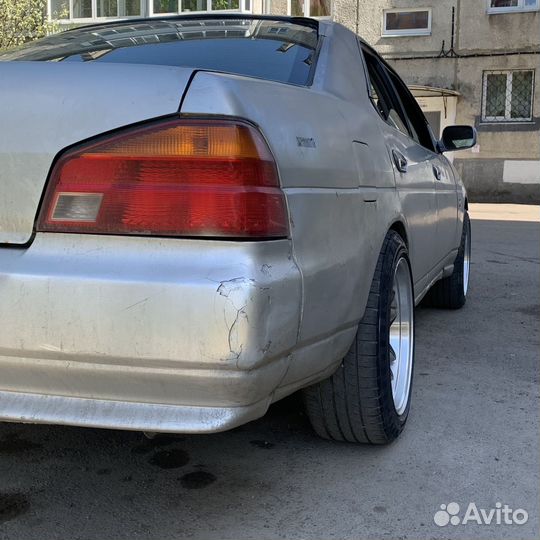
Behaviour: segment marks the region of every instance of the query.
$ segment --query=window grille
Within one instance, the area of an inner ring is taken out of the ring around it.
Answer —
[[[532,108],[534,77],[534,70],[509,70],[504,71],[485,71],[483,79],[483,98],[482,117],[483,121],[494,122],[500,121],[509,122],[530,121],[532,117]]]

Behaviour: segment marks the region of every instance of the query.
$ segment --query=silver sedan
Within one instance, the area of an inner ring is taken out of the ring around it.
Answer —
[[[414,307],[424,298],[434,306],[459,309],[465,302],[469,281],[470,231],[465,188],[445,154],[475,145],[474,128],[451,125],[437,141],[416,102],[397,74],[363,41],[339,24],[302,18],[200,15],[107,23],[62,32],[0,55],[0,391],[0,420],[167,432],[213,432],[228,429],[262,416],[273,402],[302,388],[308,416],[318,434],[330,439],[379,444],[393,441],[402,430],[409,414],[414,355]]]

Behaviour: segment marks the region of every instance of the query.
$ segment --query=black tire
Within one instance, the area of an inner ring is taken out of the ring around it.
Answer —
[[[399,260],[406,259],[409,279],[410,266],[406,244],[397,232],[391,230],[385,238],[373,278],[364,317],[360,323],[352,345],[337,371],[329,378],[303,390],[304,401],[307,414],[314,429],[321,437],[332,440],[376,444],[386,444],[396,439],[403,429],[409,413],[411,386],[408,391],[406,406],[402,414],[398,414],[394,405],[391,382],[389,332],[394,273]],[[412,355],[414,361],[414,338]]]
[[[465,212],[460,246],[454,264],[454,269],[451,275],[436,282],[425,297],[424,305],[431,307],[450,309],[460,309],[466,302],[466,297],[467,293],[464,286],[465,268],[465,251],[468,247],[470,250],[471,230],[470,220],[467,212]],[[467,245],[467,235],[469,242]],[[469,261],[470,259],[470,252],[469,250]]]

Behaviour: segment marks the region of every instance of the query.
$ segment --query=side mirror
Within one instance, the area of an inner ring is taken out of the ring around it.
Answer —
[[[439,151],[441,152],[463,150],[475,146],[477,139],[476,129],[474,127],[463,125],[447,126],[443,131],[441,140],[438,143]]]

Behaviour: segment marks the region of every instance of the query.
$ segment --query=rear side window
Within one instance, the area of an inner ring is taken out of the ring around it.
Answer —
[[[317,27],[282,21],[263,19],[196,19],[185,18],[136,22],[124,22],[76,29],[38,40],[19,49],[0,55],[0,60],[50,61],[73,62],[110,62],[178,66],[232,73],[299,85],[310,85],[318,38]]]
[[[406,86],[397,75],[392,72],[388,71],[388,74],[398,94],[408,119],[412,136],[418,143],[434,152],[433,140],[429,130],[427,121],[417,102]]]
[[[369,90],[370,98],[374,106],[384,121],[391,126],[407,135],[411,135],[405,118],[399,102],[390,85],[383,65],[379,62],[377,58],[365,50],[364,53],[369,80]]]
[[[419,144],[434,152],[433,140],[425,117],[416,101],[406,86],[396,74],[390,70],[373,54],[364,48],[364,56],[366,64],[369,82],[369,95],[374,106],[386,123],[410,137]]]

